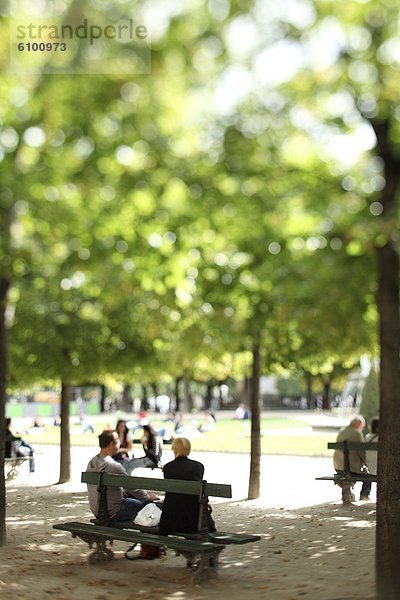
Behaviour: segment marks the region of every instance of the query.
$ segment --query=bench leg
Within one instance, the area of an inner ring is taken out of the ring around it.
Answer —
[[[24,459],[23,459],[16,457],[13,460],[8,463],[5,463],[5,469],[7,469],[7,471],[5,477],[6,481],[13,479],[19,475],[19,467],[24,463]]]
[[[89,564],[93,565],[96,564],[113,560],[114,558],[114,554],[111,548],[106,546],[108,541],[111,547],[114,541],[108,538],[93,536],[93,534],[80,534],[72,533],[72,537],[78,537],[88,544],[91,550],[95,544],[95,548],[93,552],[89,554],[88,559]]]
[[[211,577],[216,577],[218,573],[218,557],[223,548],[216,550],[213,554],[201,555],[191,554],[185,553],[183,554],[187,561],[187,566],[192,569],[193,574],[192,581],[193,584],[200,584],[202,580],[207,580]]]
[[[348,505],[355,501],[355,496],[352,492],[352,487],[351,483],[343,482],[339,482],[338,484],[342,491],[342,501],[344,505]]]
[[[96,546],[95,550],[88,556],[88,561],[91,565],[100,563],[110,561],[114,559],[114,554],[112,550],[106,546],[106,540],[100,540],[95,542]]]
[[[8,470],[8,471],[6,475],[6,481],[14,479],[18,474],[18,471],[16,467],[14,466]]]

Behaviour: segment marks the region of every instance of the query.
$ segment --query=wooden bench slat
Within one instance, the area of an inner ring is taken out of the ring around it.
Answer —
[[[132,543],[141,543],[156,546],[165,546],[178,551],[196,553],[204,553],[213,552],[220,549],[221,545],[213,542],[193,540],[149,534],[130,530],[124,530],[112,527],[106,527],[78,522],[67,522],[53,525],[54,529],[77,534],[87,534],[107,539],[115,539]]]
[[[131,476],[103,474],[102,481],[104,485],[118,487],[123,487],[126,489],[144,489],[154,491],[172,492],[193,495],[200,495],[201,491],[201,482],[197,481],[135,477]],[[204,493],[209,496],[228,498],[232,498],[232,492],[231,485],[227,484],[217,484],[207,482],[204,488]],[[81,479],[82,483],[97,485],[98,481],[99,473],[93,472],[82,472]]]
[[[258,535],[250,534],[242,534],[216,531],[218,532],[210,532],[209,534],[210,541],[214,541],[218,543],[233,544],[241,544],[258,541],[262,538]],[[159,533],[158,527],[146,527],[135,524],[134,521],[120,521],[118,522],[112,522],[112,527],[119,529],[136,530],[144,533],[148,533],[154,535]],[[182,537],[189,539],[195,539],[199,536],[198,532],[175,532],[171,535]],[[98,520],[96,519],[91,519],[92,523],[97,524]]]
[[[343,475],[335,474],[337,475],[317,477],[316,480],[339,481],[358,481],[362,482],[366,481],[377,482],[377,476],[372,474],[368,474],[348,475],[347,474]]]
[[[379,442],[329,442],[327,445],[328,449],[339,450],[343,450],[346,448],[350,451],[378,451],[379,447]]]
[[[227,532],[211,532],[209,535],[211,541],[220,543],[229,544],[242,544],[254,542],[261,540],[261,536],[253,534],[239,534]],[[189,533],[184,536],[188,537]]]

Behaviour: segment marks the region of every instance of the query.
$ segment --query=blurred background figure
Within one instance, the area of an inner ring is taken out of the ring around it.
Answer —
[[[210,432],[214,431],[214,430],[216,426],[216,421],[215,417],[212,412],[209,410],[205,412],[204,419],[203,423],[198,427],[198,429],[201,433]]]
[[[379,421],[379,417],[373,417],[370,422],[370,433],[366,434],[365,439],[366,442],[378,442]],[[377,462],[378,452],[370,450],[367,450],[365,454],[366,454],[366,464],[368,468],[369,473],[376,475],[377,473]],[[372,482],[366,482],[363,489],[364,499],[368,501],[371,490]]]
[[[150,424],[148,425],[143,425],[143,435],[141,441],[145,456],[137,458],[130,458],[123,461],[123,465],[128,474],[131,474],[133,469],[141,467],[147,467],[154,468],[160,466],[163,448],[163,442],[161,437]]]
[[[123,462],[124,459],[130,458],[131,453],[133,446],[133,434],[129,429],[125,420],[121,419],[117,421],[115,430],[118,436],[120,442],[120,446],[116,453],[111,457],[119,462]]]
[[[244,420],[246,420],[250,418],[250,414],[248,409],[246,405],[242,403],[240,404],[239,404],[235,412],[235,419]]]
[[[80,416],[79,421],[82,428],[82,432],[84,433],[91,432],[91,433],[95,433],[95,431],[94,426],[92,422],[86,415],[82,414],[80,414]]]
[[[29,466],[29,470],[32,474],[35,470],[35,462],[33,457],[34,453],[34,449],[20,437],[14,435],[11,431],[11,418],[6,418],[5,425],[6,423],[5,444],[5,458],[22,457],[30,457]]]

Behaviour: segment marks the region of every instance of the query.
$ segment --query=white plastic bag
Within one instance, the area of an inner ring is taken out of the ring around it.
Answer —
[[[149,503],[142,508],[136,516],[134,523],[141,526],[149,526],[149,527],[158,525],[160,521],[162,511],[153,503]]]

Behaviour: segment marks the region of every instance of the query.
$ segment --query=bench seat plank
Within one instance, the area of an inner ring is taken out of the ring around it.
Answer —
[[[231,544],[243,544],[258,541],[262,538],[259,535],[234,533],[216,531],[208,534],[210,541],[218,543]],[[109,522],[109,526],[119,529],[135,530],[154,535],[158,535],[159,531],[158,526],[152,527],[139,526],[132,521],[118,521],[116,522]],[[198,539],[199,533],[197,532],[175,532],[171,535],[187,538],[185,539]],[[92,523],[97,524],[99,520],[95,519],[91,519]]]
[[[327,448],[333,450],[343,450],[347,449],[349,451],[378,451],[379,447],[379,442],[328,442]]]
[[[89,534],[89,536],[98,537],[108,539],[114,539],[131,543],[141,543],[156,546],[166,546],[179,552],[198,553],[203,554],[212,553],[216,550],[222,549],[220,544],[204,541],[196,541],[164,536],[150,534],[129,530],[129,531],[111,527],[107,527],[72,521],[53,525],[53,529],[66,531],[75,534]]]
[[[356,475],[348,474],[341,475],[337,474],[336,475],[328,476],[317,477],[316,480],[339,481],[358,481],[362,482],[366,481],[377,482],[377,476],[372,474],[354,474]]]
[[[217,531],[209,533],[209,537],[212,542],[227,544],[242,544],[260,541],[261,536],[252,534],[241,534]],[[190,539],[189,536],[195,536],[199,534],[193,533],[191,534],[181,534]]]

